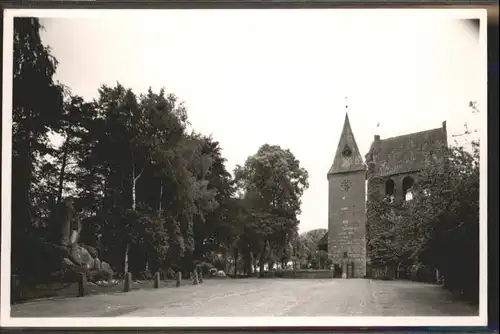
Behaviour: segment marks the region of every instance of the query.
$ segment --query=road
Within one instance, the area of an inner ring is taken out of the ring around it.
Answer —
[[[189,316],[219,316],[223,317],[240,316],[474,316],[478,315],[478,308],[465,303],[456,301],[448,292],[435,285],[405,281],[379,281],[360,279],[345,280],[337,279],[225,279],[221,280],[206,280],[203,284],[151,290],[140,290],[122,293],[96,295],[79,298],[69,298],[54,300],[45,300],[15,305],[11,306],[11,317],[18,317],[155,317],[172,316],[176,317]]]

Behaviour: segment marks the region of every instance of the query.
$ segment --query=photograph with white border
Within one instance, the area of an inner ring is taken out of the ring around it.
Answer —
[[[4,15],[2,158],[1,325],[7,327],[141,327],[484,326],[487,322],[487,99],[486,10],[474,9],[369,9],[91,10],[6,9]]]

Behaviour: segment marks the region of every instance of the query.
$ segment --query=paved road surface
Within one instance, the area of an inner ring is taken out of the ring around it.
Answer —
[[[226,279],[224,280],[206,280],[202,285],[140,291],[54,300],[46,300],[16,305],[11,307],[11,317],[109,317],[124,316],[129,317],[198,316],[369,316],[478,316],[478,309],[463,302],[455,301],[448,292],[435,285],[403,281],[376,281],[360,279],[346,280],[332,279]]]

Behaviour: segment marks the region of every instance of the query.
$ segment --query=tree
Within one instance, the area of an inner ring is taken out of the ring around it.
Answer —
[[[243,249],[248,250],[252,249],[251,253],[255,255],[259,254],[260,272],[263,272],[266,256],[271,268],[273,262],[280,259],[280,254],[288,247],[292,237],[296,235],[298,223],[297,217],[300,212],[301,196],[308,186],[308,172],[300,166],[299,162],[291,152],[278,146],[265,144],[261,146],[256,154],[248,158],[244,166],[237,166],[235,172],[235,181],[243,195],[244,206],[246,207],[247,217],[244,230]],[[286,257],[290,258],[291,254]]]
[[[47,274],[63,266],[75,253],[90,249],[120,273],[146,274],[149,270],[169,269],[191,272],[198,263],[208,260],[227,261],[241,262],[245,273],[250,274],[257,264],[280,262],[284,265],[295,256],[293,245],[298,238],[297,229],[302,194],[307,188],[307,173],[290,151],[276,146],[264,145],[240,167],[235,170],[235,180],[227,170],[221,147],[215,139],[189,130],[187,110],[175,95],[149,88],[145,94],[138,94],[120,84],[99,87],[96,100],[87,101],[52,79],[57,63],[46,46],[42,45],[39,34],[41,27],[36,19],[27,18],[15,20],[14,53],[16,67],[14,71],[13,149],[13,251],[26,257],[21,261],[15,260],[14,271],[27,270],[34,266],[28,265],[34,255],[53,258],[55,265],[44,269]],[[59,136],[62,145],[51,144],[50,136]],[[23,245],[37,245],[31,252],[24,252]],[[81,266],[75,270],[85,271]],[[44,266],[37,266],[35,272]]]
[[[39,216],[46,215],[50,208],[43,208],[44,204],[50,206],[51,202],[46,200],[41,183],[35,176],[38,170],[42,169],[41,165],[45,162],[45,155],[51,151],[48,139],[48,134],[52,128],[57,127],[62,110],[62,87],[53,81],[53,76],[57,66],[57,62],[50,53],[50,49],[42,44],[40,34],[42,27],[37,18],[19,18],[14,20],[14,44],[13,48],[14,56],[13,80],[12,149],[13,156],[12,163],[12,228],[13,252],[23,252],[23,243],[28,237],[33,235],[33,225]],[[20,273],[25,266],[14,260],[13,271]]]
[[[319,250],[319,243],[328,233],[327,229],[321,228],[319,229],[314,229],[303,233],[299,235],[296,243],[295,244],[295,252],[297,255],[297,257],[302,266],[308,268],[312,261],[315,253]]]
[[[425,180],[419,187],[426,194],[411,204],[407,213],[413,217],[411,227],[410,236],[420,235],[414,243],[412,255],[427,264],[439,269],[445,278],[445,283],[452,289],[464,290],[472,297],[478,297],[479,267],[479,157],[478,143],[473,142],[473,149],[472,153],[461,147],[452,147],[447,154],[448,160],[445,174],[439,168],[429,168],[424,171]]]
[[[438,270],[445,280],[445,284],[448,288],[461,291],[469,298],[478,300],[479,274],[479,141],[466,141],[467,146],[456,144],[437,152],[437,156],[443,156],[442,160],[436,161],[430,157],[426,166],[420,173],[413,190],[416,197],[400,206],[378,201],[369,201],[370,211],[378,217],[368,217],[372,220],[378,218],[377,224],[370,224],[369,237],[369,245],[372,256],[372,263],[380,265],[394,266],[403,263],[422,263]],[[467,137],[477,131],[470,131],[466,125],[464,133],[453,137]],[[472,103],[473,112],[478,113],[477,107]]]

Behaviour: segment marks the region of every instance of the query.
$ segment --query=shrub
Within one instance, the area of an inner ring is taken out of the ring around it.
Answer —
[[[83,267],[76,266],[72,267],[67,267],[63,268],[62,272],[62,276],[61,274],[63,280],[69,282],[75,282],[79,280],[79,277],[81,273],[85,274],[88,280],[89,278],[89,281],[91,277],[90,272],[87,268]]]
[[[175,277],[176,271],[171,267],[165,267],[160,269],[160,275],[163,280],[171,280],[176,278],[176,275]],[[183,276],[184,278],[184,275]]]
[[[206,262],[202,262],[198,264],[197,263],[196,268],[200,270],[205,274],[208,274],[210,270],[211,269],[215,266],[210,263]]]
[[[93,282],[104,281],[110,281],[108,280],[112,279],[112,272],[110,272],[107,270],[94,270],[96,271],[91,271],[89,276],[90,276],[89,280]]]
[[[138,279],[141,280],[151,280],[153,277],[152,273],[148,270],[146,270],[139,272],[139,274],[137,276]]]
[[[426,282],[431,283],[436,282],[436,277],[435,270],[432,268],[428,266],[423,265],[419,263],[412,266],[410,270],[410,276],[411,280],[412,280],[420,282]]]

